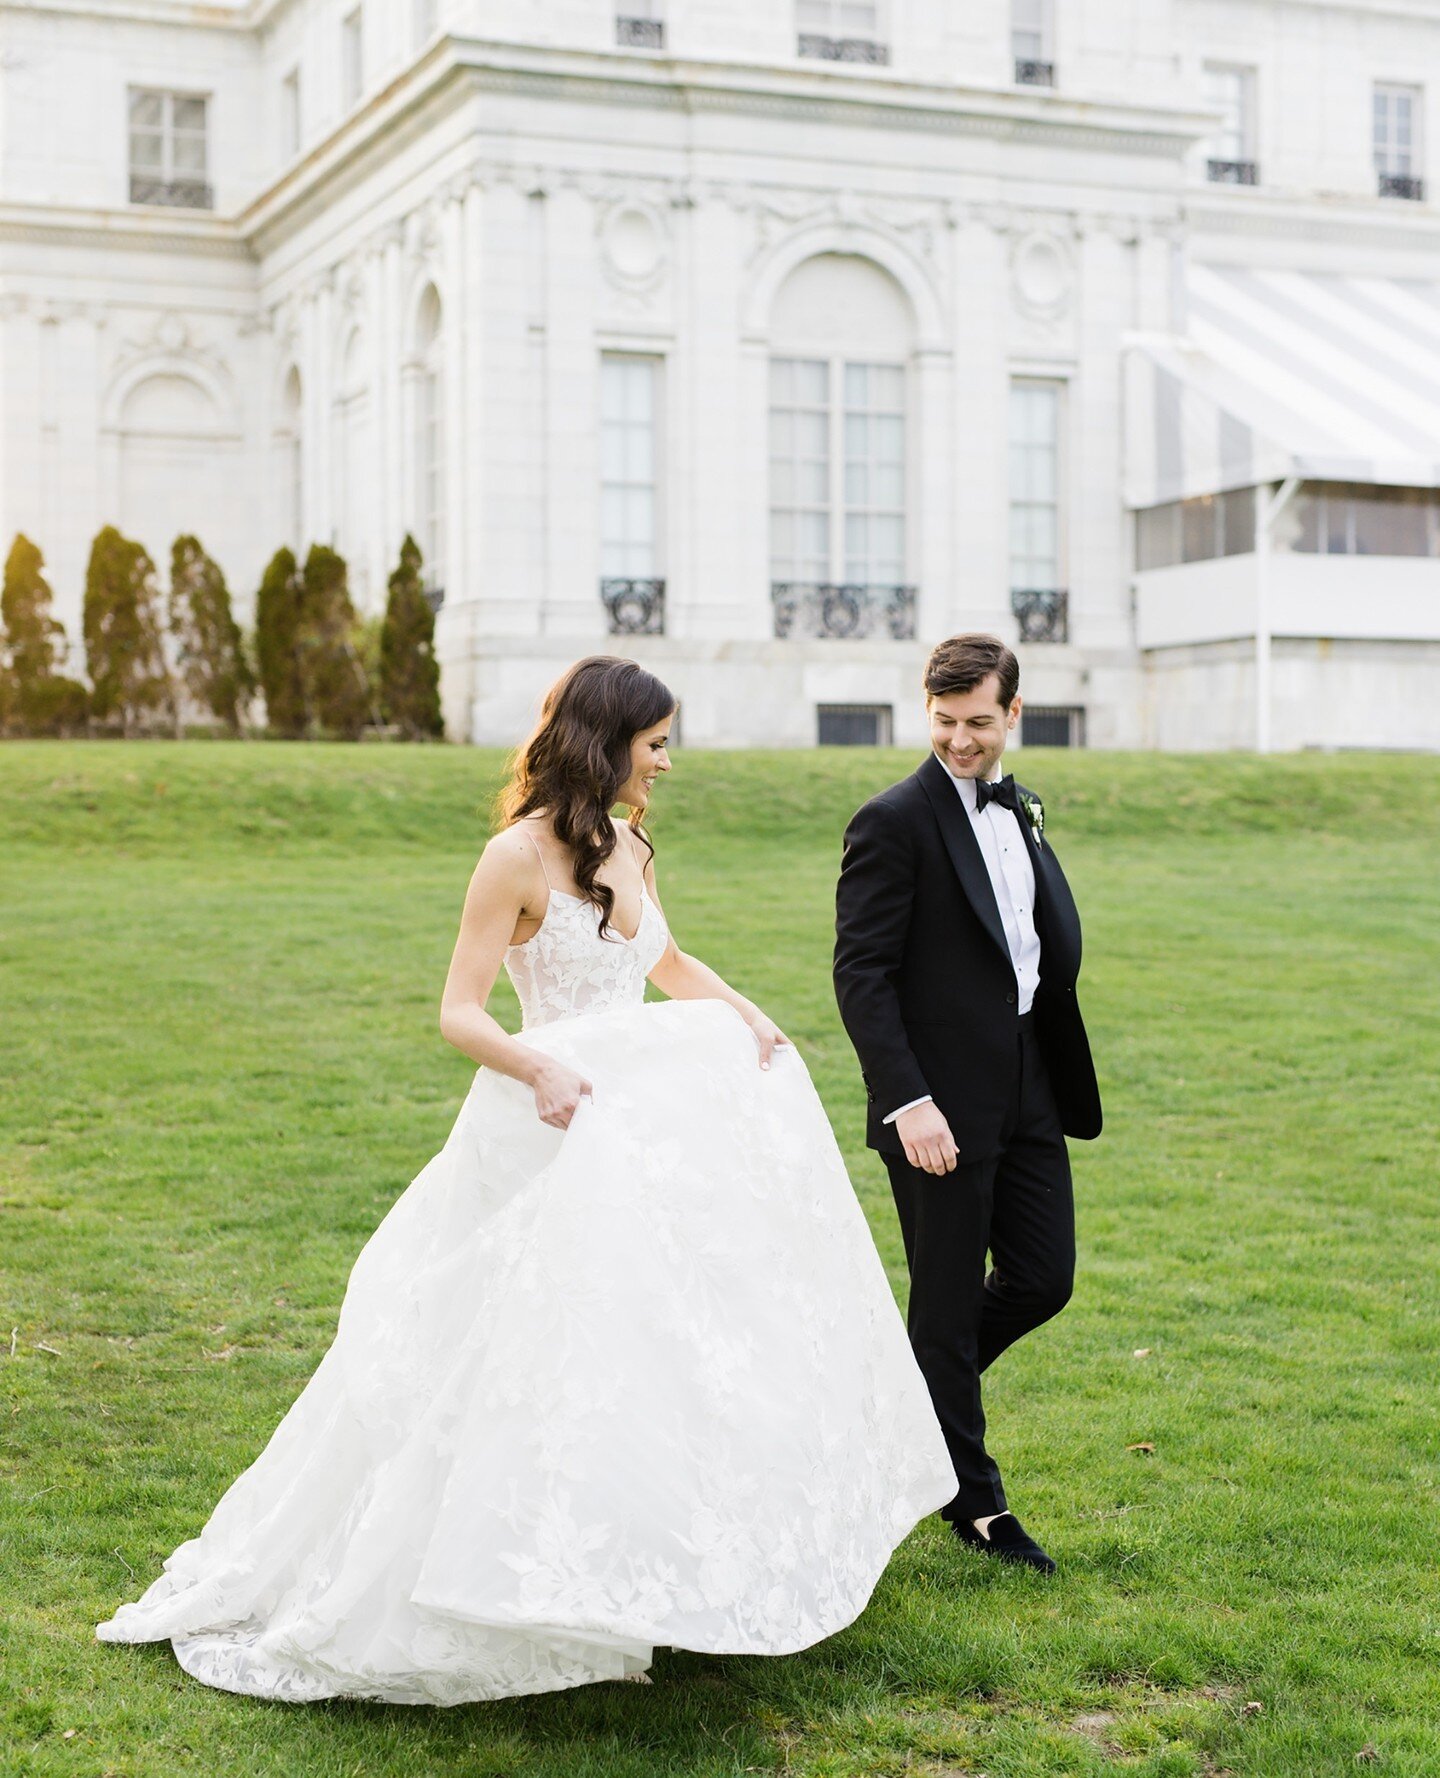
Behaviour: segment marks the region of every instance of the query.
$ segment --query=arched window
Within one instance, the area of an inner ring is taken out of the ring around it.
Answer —
[[[861,256],[826,253],[805,261],[790,274],[777,295],[772,315],[770,385],[770,510],[772,587],[777,633],[911,635],[914,621],[914,589],[907,585],[908,542],[907,385],[915,322],[906,296],[886,271]]]
[[[442,592],[445,584],[445,439],[442,373],[442,306],[434,284],[427,285],[419,303],[416,328],[414,426],[415,503],[416,535],[425,559],[425,585],[433,592]]]

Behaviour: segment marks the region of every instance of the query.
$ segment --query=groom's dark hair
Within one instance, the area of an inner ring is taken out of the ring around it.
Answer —
[[[997,637],[984,633],[965,633],[948,638],[935,646],[926,663],[923,682],[927,698],[971,691],[993,673],[999,681],[999,703],[1007,709],[1018,693],[1020,672],[1016,655]]]

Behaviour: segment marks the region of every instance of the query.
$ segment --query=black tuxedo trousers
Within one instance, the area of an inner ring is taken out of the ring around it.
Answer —
[[[956,1470],[959,1491],[943,1516],[971,1519],[1007,1510],[999,1469],[986,1450],[980,1375],[1007,1346],[1061,1310],[1071,1295],[1075,1258],[1074,1207],[1069,1159],[1049,1073],[1031,1015],[1020,1019],[1016,1039],[1016,1081],[1005,1110],[1001,1151],[981,1161],[961,1161],[949,1175],[933,1175],[911,1166],[902,1155],[885,1154],[911,1277],[908,1331]]]

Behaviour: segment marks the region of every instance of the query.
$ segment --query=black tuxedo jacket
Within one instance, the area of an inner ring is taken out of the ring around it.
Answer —
[[[856,813],[846,831],[837,899],[834,981],[841,1017],[860,1060],[868,1098],[867,1145],[887,1153],[904,1153],[896,1127],[881,1120],[910,1101],[930,1095],[948,1120],[962,1161],[984,1160],[1001,1152],[1003,1119],[1014,1100],[1018,1064],[1016,979],[995,896],[970,817],[946,768],[932,752],[914,774],[871,799]],[[1075,989],[1081,958],[1081,930],[1075,903],[1049,842],[1037,842],[1022,811],[1018,823],[1029,846],[1036,879],[1035,922],[1041,944],[1040,983],[1032,1010],[1066,1134],[1089,1139],[1099,1134],[1102,1120],[1097,1083]]]

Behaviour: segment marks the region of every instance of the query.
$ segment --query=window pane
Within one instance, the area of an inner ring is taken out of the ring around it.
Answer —
[[[796,465],[796,498],[803,503],[813,505],[825,505],[829,499],[828,480],[828,463],[801,459]]]
[[[824,565],[829,550],[828,520],[825,514],[803,512],[797,515],[796,533],[799,546],[803,554],[821,567],[818,578],[824,578],[828,570]]]
[[[904,505],[904,482],[903,469],[897,465],[882,464],[875,467],[872,483],[872,497],[877,506],[900,510]]]
[[[1228,491],[1222,498],[1223,554],[1228,555],[1252,553],[1255,546],[1255,500],[1253,487]]]
[[[873,447],[875,454],[883,463],[896,464],[903,460],[904,442],[904,423],[898,418],[882,415],[874,421]]]
[[[802,456],[823,461],[828,460],[828,427],[826,417],[822,414],[803,412],[795,416],[795,449]]]
[[[770,451],[773,456],[789,455],[795,449],[795,432],[794,419],[791,413],[772,407],[769,419],[769,429]]]
[[[829,366],[825,361],[800,360],[794,362],[795,384],[794,392],[797,402],[809,406],[825,406],[828,402]]]
[[[648,424],[631,426],[628,430],[625,457],[625,475],[627,480],[650,483],[654,481],[653,430]]]
[[[870,384],[873,404],[877,407],[895,413],[901,413],[904,405],[904,371],[899,366],[869,366]]]
[[[130,117],[132,124],[146,128],[159,128],[164,122],[164,95],[152,92],[135,92],[131,94]]]
[[[163,166],[163,151],[162,138],[157,135],[131,133],[130,140],[130,166],[139,171],[159,173]]]
[[[1426,497],[1421,490],[1390,497],[1358,498],[1355,502],[1355,549],[1357,554],[1400,556],[1423,556],[1429,553],[1429,516]]]
[[[198,139],[187,136],[180,136],[175,139],[173,151],[173,164],[177,172],[203,175],[206,169],[205,143],[203,138]]]
[[[206,101],[202,98],[176,96],[174,101],[173,116],[174,125],[177,130],[198,131],[203,132],[206,120]]]

